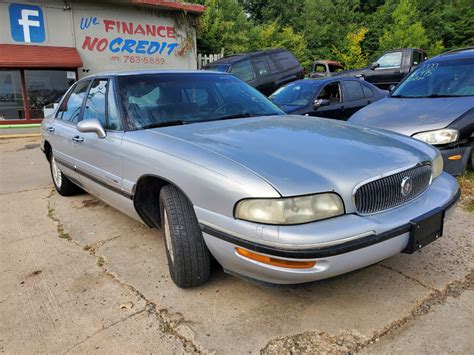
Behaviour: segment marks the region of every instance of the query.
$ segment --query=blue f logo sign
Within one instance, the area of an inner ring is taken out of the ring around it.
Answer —
[[[41,43],[45,41],[45,29],[42,9],[40,7],[32,5],[12,4],[9,7],[11,34],[14,41],[28,43]]]

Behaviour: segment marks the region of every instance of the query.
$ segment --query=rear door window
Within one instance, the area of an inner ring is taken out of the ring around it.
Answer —
[[[291,53],[285,51],[283,52],[276,53],[272,55],[274,59],[278,62],[283,71],[284,70],[285,70],[299,66],[299,62],[297,60]]]
[[[353,101],[357,100],[364,99],[365,95],[361,84],[357,81],[353,80],[348,80],[350,81],[345,81],[346,95],[347,102],[348,101]]]
[[[372,89],[365,85],[362,85],[365,98],[370,98],[374,96],[374,91]]]
[[[278,70],[273,62],[272,62],[268,56],[263,56],[256,58],[252,59],[252,60],[255,70],[257,77],[267,76],[268,75],[276,73]]]
[[[247,59],[236,63],[232,65],[230,72],[236,76],[238,78],[244,81],[250,81],[255,78],[255,76],[251,65],[250,60]]]
[[[80,117],[81,110],[84,99],[86,95],[87,89],[90,83],[90,79],[85,81],[81,81],[76,84],[69,96],[61,105],[56,115],[56,118],[75,124],[79,121]]]

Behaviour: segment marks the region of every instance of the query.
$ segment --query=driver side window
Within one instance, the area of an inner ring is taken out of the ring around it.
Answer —
[[[79,121],[80,114],[83,101],[86,94],[87,89],[91,81],[85,80],[77,83],[70,94],[68,98],[62,102],[61,106],[57,112],[56,118],[75,124]]]
[[[380,66],[375,70],[380,69],[401,68],[402,54],[402,52],[390,52],[392,53],[387,53],[378,59],[377,62]]]
[[[317,98],[318,100],[320,99],[324,99],[329,100],[331,106],[333,104],[339,103],[342,101],[341,98],[341,93],[340,84],[336,82],[337,83],[331,83],[327,85],[322,89]]]

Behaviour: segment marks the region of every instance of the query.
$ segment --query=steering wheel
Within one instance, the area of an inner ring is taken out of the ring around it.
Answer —
[[[223,113],[221,114],[227,113],[228,109],[231,109],[231,112],[240,112],[241,110],[241,106],[239,103],[235,102],[228,102],[221,105],[214,110],[215,115],[216,114]]]

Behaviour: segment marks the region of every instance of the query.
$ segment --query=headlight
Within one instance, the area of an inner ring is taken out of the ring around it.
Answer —
[[[444,165],[442,156],[441,155],[437,155],[437,156],[432,162],[432,173],[433,179],[434,179],[440,175],[442,173]]]
[[[267,224],[283,225],[288,224],[300,224],[328,218],[344,214],[344,206],[342,200],[337,194],[331,193],[320,194],[289,198],[269,199],[248,199],[238,202],[235,209],[235,217],[239,219]]]
[[[440,145],[445,144],[452,143],[457,141],[459,136],[459,132],[454,129],[439,129],[441,130],[428,131],[415,134],[412,137],[433,145]]]

